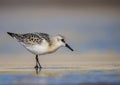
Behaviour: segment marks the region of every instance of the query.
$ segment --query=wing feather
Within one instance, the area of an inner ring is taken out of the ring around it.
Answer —
[[[33,33],[19,34],[7,32],[11,37],[15,38],[20,42],[27,44],[33,44],[31,45],[37,44],[41,44],[42,40],[44,39],[48,42],[52,42],[50,40],[50,36],[48,34],[44,33],[37,33],[39,32]]]

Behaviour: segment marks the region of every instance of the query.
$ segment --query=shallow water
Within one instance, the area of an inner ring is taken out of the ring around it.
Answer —
[[[61,68],[55,67],[47,67],[49,68],[44,68],[40,71],[41,70],[37,71],[35,69],[31,68],[1,68],[0,71],[0,85],[62,85],[60,84],[65,85],[79,85],[83,84],[88,85],[94,85],[92,84],[99,85],[97,84],[103,85],[107,85],[105,84],[110,85],[108,84],[114,85],[112,84],[116,85],[116,84],[120,85],[120,75],[119,71],[115,70],[82,70],[79,68],[75,68],[59,67]]]

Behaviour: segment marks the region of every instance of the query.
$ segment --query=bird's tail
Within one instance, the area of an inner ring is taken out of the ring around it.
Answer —
[[[14,38],[14,37],[17,38],[15,37],[19,35],[14,33],[8,32],[7,32],[10,36]]]

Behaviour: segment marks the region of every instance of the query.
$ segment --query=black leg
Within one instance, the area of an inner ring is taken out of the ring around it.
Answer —
[[[38,55],[36,55],[36,64],[39,65],[40,70],[42,68],[39,62]]]
[[[39,69],[38,68],[37,58],[35,56],[36,62],[36,64],[35,69]],[[37,56],[37,55],[36,54],[36,56]]]

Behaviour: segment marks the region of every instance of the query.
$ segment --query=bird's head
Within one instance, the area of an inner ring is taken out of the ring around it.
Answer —
[[[56,37],[55,35],[55,40],[57,45],[60,46],[64,46],[68,48],[72,51],[75,51],[66,43],[65,38],[65,37],[61,35],[57,35]]]

